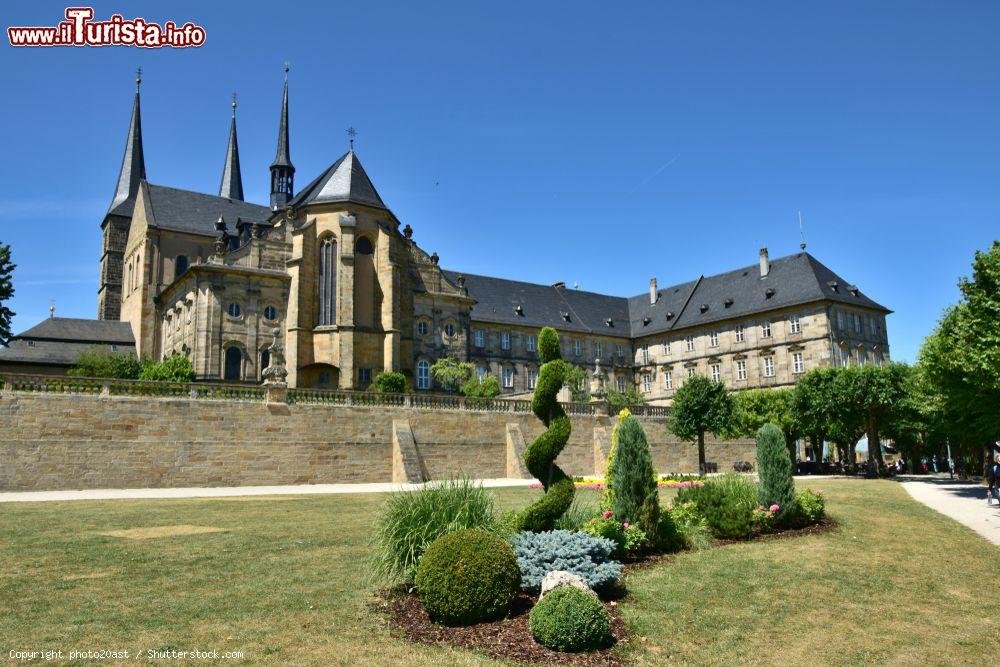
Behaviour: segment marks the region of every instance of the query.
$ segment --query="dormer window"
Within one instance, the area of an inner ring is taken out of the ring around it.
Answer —
[[[673,319],[674,318],[674,314],[672,311],[668,311],[666,314],[666,319],[669,320]]]
[[[561,314],[564,321],[569,322],[571,321],[570,313],[566,312],[564,312]]]
[[[709,305],[707,304],[701,304],[699,308],[700,312],[703,314],[709,310]]]
[[[775,292],[776,291],[772,288],[767,288],[765,291],[765,297],[769,299],[774,296]]]
[[[613,322],[612,318],[606,318],[605,323],[607,327],[613,327]]]
[[[516,314],[523,317],[524,313],[523,312],[523,307],[520,305],[516,305],[515,310]]]
[[[731,298],[726,298],[724,302],[724,306],[727,308],[733,305],[735,299]]]
[[[859,294],[859,288],[855,285],[849,285],[847,288],[850,293],[854,296],[857,297]]]
[[[839,283],[836,281],[830,281],[827,283],[831,290],[836,293],[839,292]]]
[[[643,325],[643,326],[647,326],[651,321],[651,318],[648,317],[644,317],[642,321]]]

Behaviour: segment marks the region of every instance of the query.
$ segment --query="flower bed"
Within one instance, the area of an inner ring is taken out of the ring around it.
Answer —
[[[661,478],[657,480],[657,486],[665,488],[688,488],[698,486],[702,486],[704,482],[698,479],[687,479]],[[591,489],[599,491],[604,491],[606,487],[603,479],[595,478],[575,478],[574,482],[575,488]],[[528,485],[528,488],[536,489],[543,488],[541,483],[535,482]]]

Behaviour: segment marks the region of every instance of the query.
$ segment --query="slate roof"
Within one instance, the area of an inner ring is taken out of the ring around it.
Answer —
[[[219,196],[240,201],[244,201],[238,146],[236,125],[235,102],[233,102],[233,111],[223,173],[220,185]]]
[[[234,225],[238,218],[255,222],[266,223],[272,214],[268,207],[233,199],[151,184],[148,184],[149,200],[156,227],[212,236],[217,234],[215,223],[221,215],[229,225]]]
[[[275,158],[270,167],[287,167],[294,171],[290,158],[289,128],[288,117],[288,68],[286,64],[281,112],[280,113],[277,148]]]
[[[316,203],[337,202],[353,202],[388,210],[354,152],[350,150],[342,156],[297,194],[291,201],[291,205],[295,207]]]
[[[114,195],[108,211],[109,215],[131,216],[140,181],[146,178],[143,150],[141,128],[140,98],[138,89],[135,94],[130,124],[119,177]]]
[[[92,350],[96,347],[109,351],[135,352],[135,343],[130,324],[126,322],[69,318],[47,318],[35,326],[12,338],[7,348],[0,347],[0,363],[15,363],[66,366],[74,366],[80,352]]]
[[[658,289],[658,301],[651,305],[648,291],[640,295],[626,298],[551,286],[445,271],[446,277],[454,284],[462,274],[470,297],[477,301],[470,315],[474,321],[535,327],[550,326],[563,331],[577,331],[609,336],[633,338],[699,326],[726,319],[737,318],[802,304],[827,300],[887,312],[892,312],[867,296],[809,254],[805,252],[771,260],[768,277],[760,278],[759,264]],[[570,313],[570,322],[565,320],[563,313]],[[523,315],[516,312],[518,304],[522,307]],[[607,326],[606,319],[611,318],[613,326]]]
[[[464,276],[469,296],[476,301],[470,316],[475,321],[534,327],[551,326],[563,331],[598,334],[625,338],[629,336],[627,299],[565,288],[449,271],[444,271],[445,277],[456,285],[459,275]],[[515,308],[520,305],[522,309],[520,315]],[[613,326],[605,324],[609,317]]]

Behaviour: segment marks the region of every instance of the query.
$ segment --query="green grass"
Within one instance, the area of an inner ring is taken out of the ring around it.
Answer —
[[[0,650],[6,659],[9,649],[195,649],[246,652],[245,664],[496,664],[468,652],[412,645],[390,635],[373,609],[364,563],[372,518],[383,497],[376,494],[271,498],[7,504],[0,506],[0,601]],[[631,597],[621,603],[624,615],[639,637],[620,649],[640,663],[891,664],[946,664],[989,661],[1000,645],[1000,625],[994,619],[1000,598],[995,582],[1000,568],[1000,551],[965,528],[912,501],[902,488],[890,481],[818,480],[812,486],[828,493],[828,509],[842,524],[837,532],[801,538],[736,545],[681,555],[627,577]],[[226,532],[140,540],[98,535],[102,531],[179,524],[216,527]],[[523,507],[539,492],[508,488],[497,492],[501,508]]]

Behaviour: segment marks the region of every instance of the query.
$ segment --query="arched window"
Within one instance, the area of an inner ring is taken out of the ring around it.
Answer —
[[[369,255],[373,254],[374,250],[371,242],[366,236],[360,236],[356,242],[355,252],[358,254]]]
[[[186,255],[178,255],[175,261],[175,274],[174,278],[175,280],[185,272],[188,268],[189,264],[188,259]]]
[[[274,306],[269,305],[265,307],[263,313],[266,320],[271,321],[276,320],[277,316],[277,312]]]
[[[417,388],[423,390],[430,389],[430,363],[426,360],[419,360],[417,364]]]
[[[320,241],[319,256],[319,275],[318,295],[319,309],[318,324],[322,326],[333,325],[335,321],[336,281],[336,242],[333,237],[327,236]]]
[[[242,363],[243,359],[241,350],[235,346],[231,346],[225,349],[224,362],[224,380],[240,380],[242,376]]]
[[[260,356],[260,376],[263,380],[263,373],[270,365],[270,350],[266,348],[261,351]]]
[[[240,317],[241,313],[241,307],[239,303],[235,302],[231,302],[227,307],[227,311],[230,316],[234,318]]]

